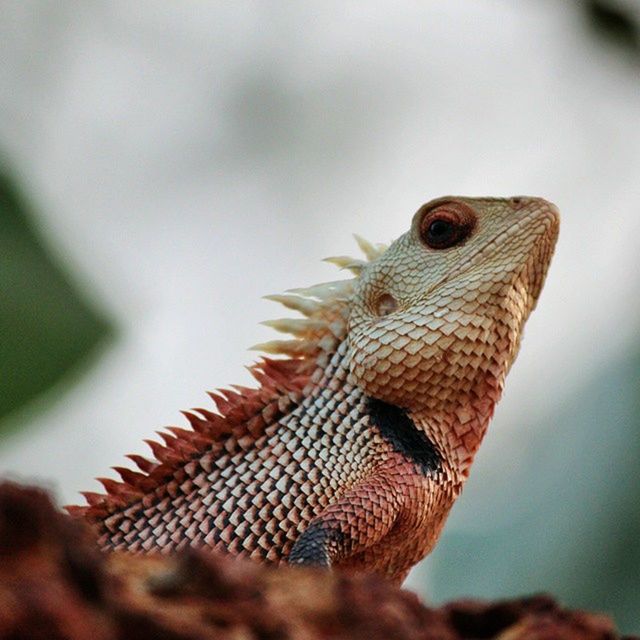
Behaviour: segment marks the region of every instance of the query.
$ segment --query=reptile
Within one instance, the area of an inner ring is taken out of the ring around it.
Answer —
[[[366,259],[342,256],[326,259],[352,272],[354,277],[267,297],[302,315],[264,323],[293,337],[256,346],[265,354],[250,370],[257,381],[257,388],[236,387],[211,393],[216,408],[184,411],[191,428],[171,427],[159,432],[163,442],[148,440],[155,459],[128,455],[137,468],[115,467],[122,480],[100,479],[107,493],[84,492],[87,505],[67,508],[95,528],[101,548],[142,553],[175,551],[186,547],[209,548],[266,562],[327,566],[373,572],[401,584],[411,567],[431,551],[460,492],[502,392],[505,379],[519,349],[523,327],[540,294],[559,233],[559,212],[552,203],[533,197],[473,198],[448,196],[428,202],[415,213],[409,230],[388,246],[374,245],[356,236]]]

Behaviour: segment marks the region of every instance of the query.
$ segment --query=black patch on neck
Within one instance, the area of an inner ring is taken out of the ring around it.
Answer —
[[[379,430],[382,436],[393,448],[397,452],[414,462],[425,475],[435,472],[440,468],[442,459],[440,454],[433,443],[424,432],[417,428],[405,410],[397,406],[369,397],[366,401],[366,406],[372,422]]]

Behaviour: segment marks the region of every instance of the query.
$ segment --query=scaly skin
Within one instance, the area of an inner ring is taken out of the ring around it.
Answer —
[[[294,334],[295,339],[261,345],[262,350],[289,356],[286,360],[265,359],[252,369],[261,387],[212,394],[219,413],[200,409],[187,414],[193,430],[174,428],[161,435],[166,443],[149,442],[157,461],[129,455],[141,472],[116,467],[124,482],[102,479],[108,495],[84,494],[90,506],[69,508],[95,525],[103,547],[137,552],[168,551],[190,546],[209,547],[261,560],[343,567],[376,572],[397,583],[434,547],[452,504],[459,495],[519,347],[523,326],[538,299],[560,227],[556,207],[539,198],[445,198],[423,205],[414,216],[411,229],[387,248],[360,241],[368,262],[339,257],[332,261],[355,272],[356,278],[270,298],[303,313],[305,319],[272,321],[269,326]]]

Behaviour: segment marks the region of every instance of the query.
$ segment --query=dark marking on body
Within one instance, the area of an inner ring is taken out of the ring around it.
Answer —
[[[314,520],[295,542],[287,560],[289,564],[309,566],[327,567],[331,566],[331,558],[338,548],[344,544],[345,536],[336,526],[335,522],[324,522],[320,520]]]
[[[424,475],[436,472],[440,469],[442,459],[440,453],[426,434],[417,428],[405,410],[397,406],[369,397],[366,401],[366,407],[372,422],[379,430],[383,438],[391,445],[394,450],[415,463]]]

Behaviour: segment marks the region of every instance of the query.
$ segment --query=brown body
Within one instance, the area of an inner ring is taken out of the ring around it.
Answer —
[[[130,455],[142,473],[119,468],[123,483],[103,480],[109,495],[85,494],[91,506],[75,509],[98,528],[103,547],[141,552],[166,551],[190,546],[209,547],[262,560],[337,566],[374,571],[400,583],[410,568],[434,547],[452,504],[460,492],[518,349],[522,328],[540,292],[557,234],[558,216],[553,206],[540,199],[474,199],[444,198],[425,205],[416,214],[411,230],[386,249],[361,243],[370,261],[365,263],[343,258],[333,260],[356,271],[357,278],[298,292],[302,295],[271,297],[304,314],[307,319],[274,321],[271,326],[294,334],[298,339],[262,345],[264,349],[290,356],[285,360],[265,360],[253,369],[261,388],[214,395],[219,414],[203,410],[188,415],[193,431],[173,429],[163,445],[151,443],[157,463]]]

